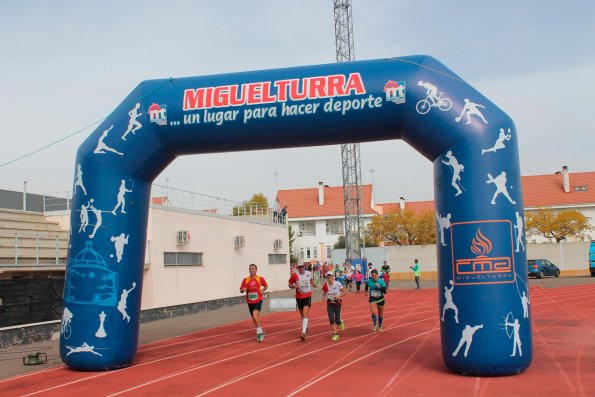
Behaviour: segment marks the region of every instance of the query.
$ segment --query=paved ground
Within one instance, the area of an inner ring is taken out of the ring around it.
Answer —
[[[207,312],[167,319],[141,324],[140,331],[140,341],[141,345],[213,327],[247,319],[248,313],[245,304],[240,304],[234,306]],[[48,341],[0,349],[0,380],[17,375],[61,365],[63,365],[59,357],[58,340]],[[595,284],[595,279],[587,276],[571,277],[536,279],[530,279],[529,285],[533,287],[552,288],[577,285]],[[21,359],[28,354],[38,352],[47,353],[49,364],[33,366],[24,366]],[[414,285],[413,281],[397,281],[390,284],[398,290],[412,289]],[[271,297],[288,297],[293,296],[294,291],[283,291],[271,294]],[[437,289],[437,281],[422,282],[422,289]],[[320,292],[313,299],[320,300]],[[266,309],[263,315],[267,316]]]

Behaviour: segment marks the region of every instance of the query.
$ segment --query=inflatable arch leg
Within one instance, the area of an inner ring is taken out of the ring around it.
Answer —
[[[396,139],[403,139],[434,163],[441,330],[443,358],[448,368],[460,373],[478,375],[499,375],[519,373],[531,364],[532,350],[529,302],[525,264],[523,212],[516,130],[510,118],[472,87],[430,56],[409,57],[201,77],[147,81],[140,84],[79,148],[75,166],[75,189],[60,346],[61,357],[68,366],[81,370],[104,370],[131,365],[137,349],[148,207],[152,180],[177,156],[188,154],[294,147]]]

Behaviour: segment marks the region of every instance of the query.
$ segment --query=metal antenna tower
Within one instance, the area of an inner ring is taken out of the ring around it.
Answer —
[[[363,229],[362,215],[363,211],[362,202],[363,198],[361,180],[360,147],[359,143],[341,145],[342,169],[344,198],[346,259],[361,259],[361,233]],[[352,11],[351,0],[334,0],[335,41],[336,45],[336,62],[355,61],[353,33]]]

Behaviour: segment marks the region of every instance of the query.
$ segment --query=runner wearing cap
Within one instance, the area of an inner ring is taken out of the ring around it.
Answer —
[[[339,336],[338,332],[339,328],[343,331],[344,327],[341,317],[342,304],[341,299],[345,294],[344,288],[339,282],[334,280],[334,275],[332,271],[327,271],[326,276],[327,281],[324,284],[322,288],[323,294],[322,296],[323,302],[326,298],[328,316],[333,334],[330,340],[335,341],[339,340]]]
[[[373,325],[371,333],[383,331],[382,327],[384,306],[385,300],[384,295],[386,292],[386,285],[383,279],[379,278],[378,271],[374,268],[370,273],[371,278],[367,282],[367,286],[369,290],[369,300]],[[378,319],[378,325],[376,324]]]
[[[265,333],[262,328],[259,316],[260,312],[262,309],[263,294],[268,287],[266,281],[263,277],[256,275],[257,267],[254,263],[249,266],[250,276],[245,278],[242,282],[240,289],[240,293],[246,293],[246,299],[251,317],[256,328],[257,340],[259,342],[263,342]]]
[[[288,287],[296,290],[296,301],[302,321],[302,332],[299,338],[303,341],[306,341],[306,335],[308,327],[308,313],[311,307],[311,302],[312,290],[314,286],[313,276],[311,271],[305,270],[304,263],[297,264],[297,272],[293,272],[288,282]]]

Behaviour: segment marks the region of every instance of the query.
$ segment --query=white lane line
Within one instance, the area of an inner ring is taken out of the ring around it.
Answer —
[[[353,337],[348,340],[344,340],[340,342],[329,345],[289,359],[261,369],[257,371],[252,372],[249,374],[234,380],[223,383],[218,386],[201,393],[196,396],[197,397],[203,396],[210,393],[252,376],[287,363],[293,361],[301,359],[311,354],[325,350],[346,343],[350,343],[355,340],[362,338],[370,338],[370,334],[365,334],[359,336]],[[391,329],[397,328],[419,322],[437,318],[437,316],[434,316],[421,320],[388,328],[387,331]],[[309,385],[318,382],[318,380],[309,383]],[[352,363],[359,361],[361,359],[356,359]],[[390,345],[391,346],[401,343],[400,341],[398,343]],[[385,349],[375,350],[377,352]],[[408,338],[402,341],[410,339]],[[365,357],[370,356],[368,355],[364,356]],[[344,368],[344,366],[339,368]],[[327,376],[326,374],[323,378]]]
[[[298,389],[287,395],[287,397],[291,397],[304,390],[319,382],[324,379],[360,361],[378,353],[418,337],[422,336],[440,329],[441,328],[437,327],[412,336],[391,344],[384,347],[385,348],[378,349],[346,364],[330,372],[302,387]]]

